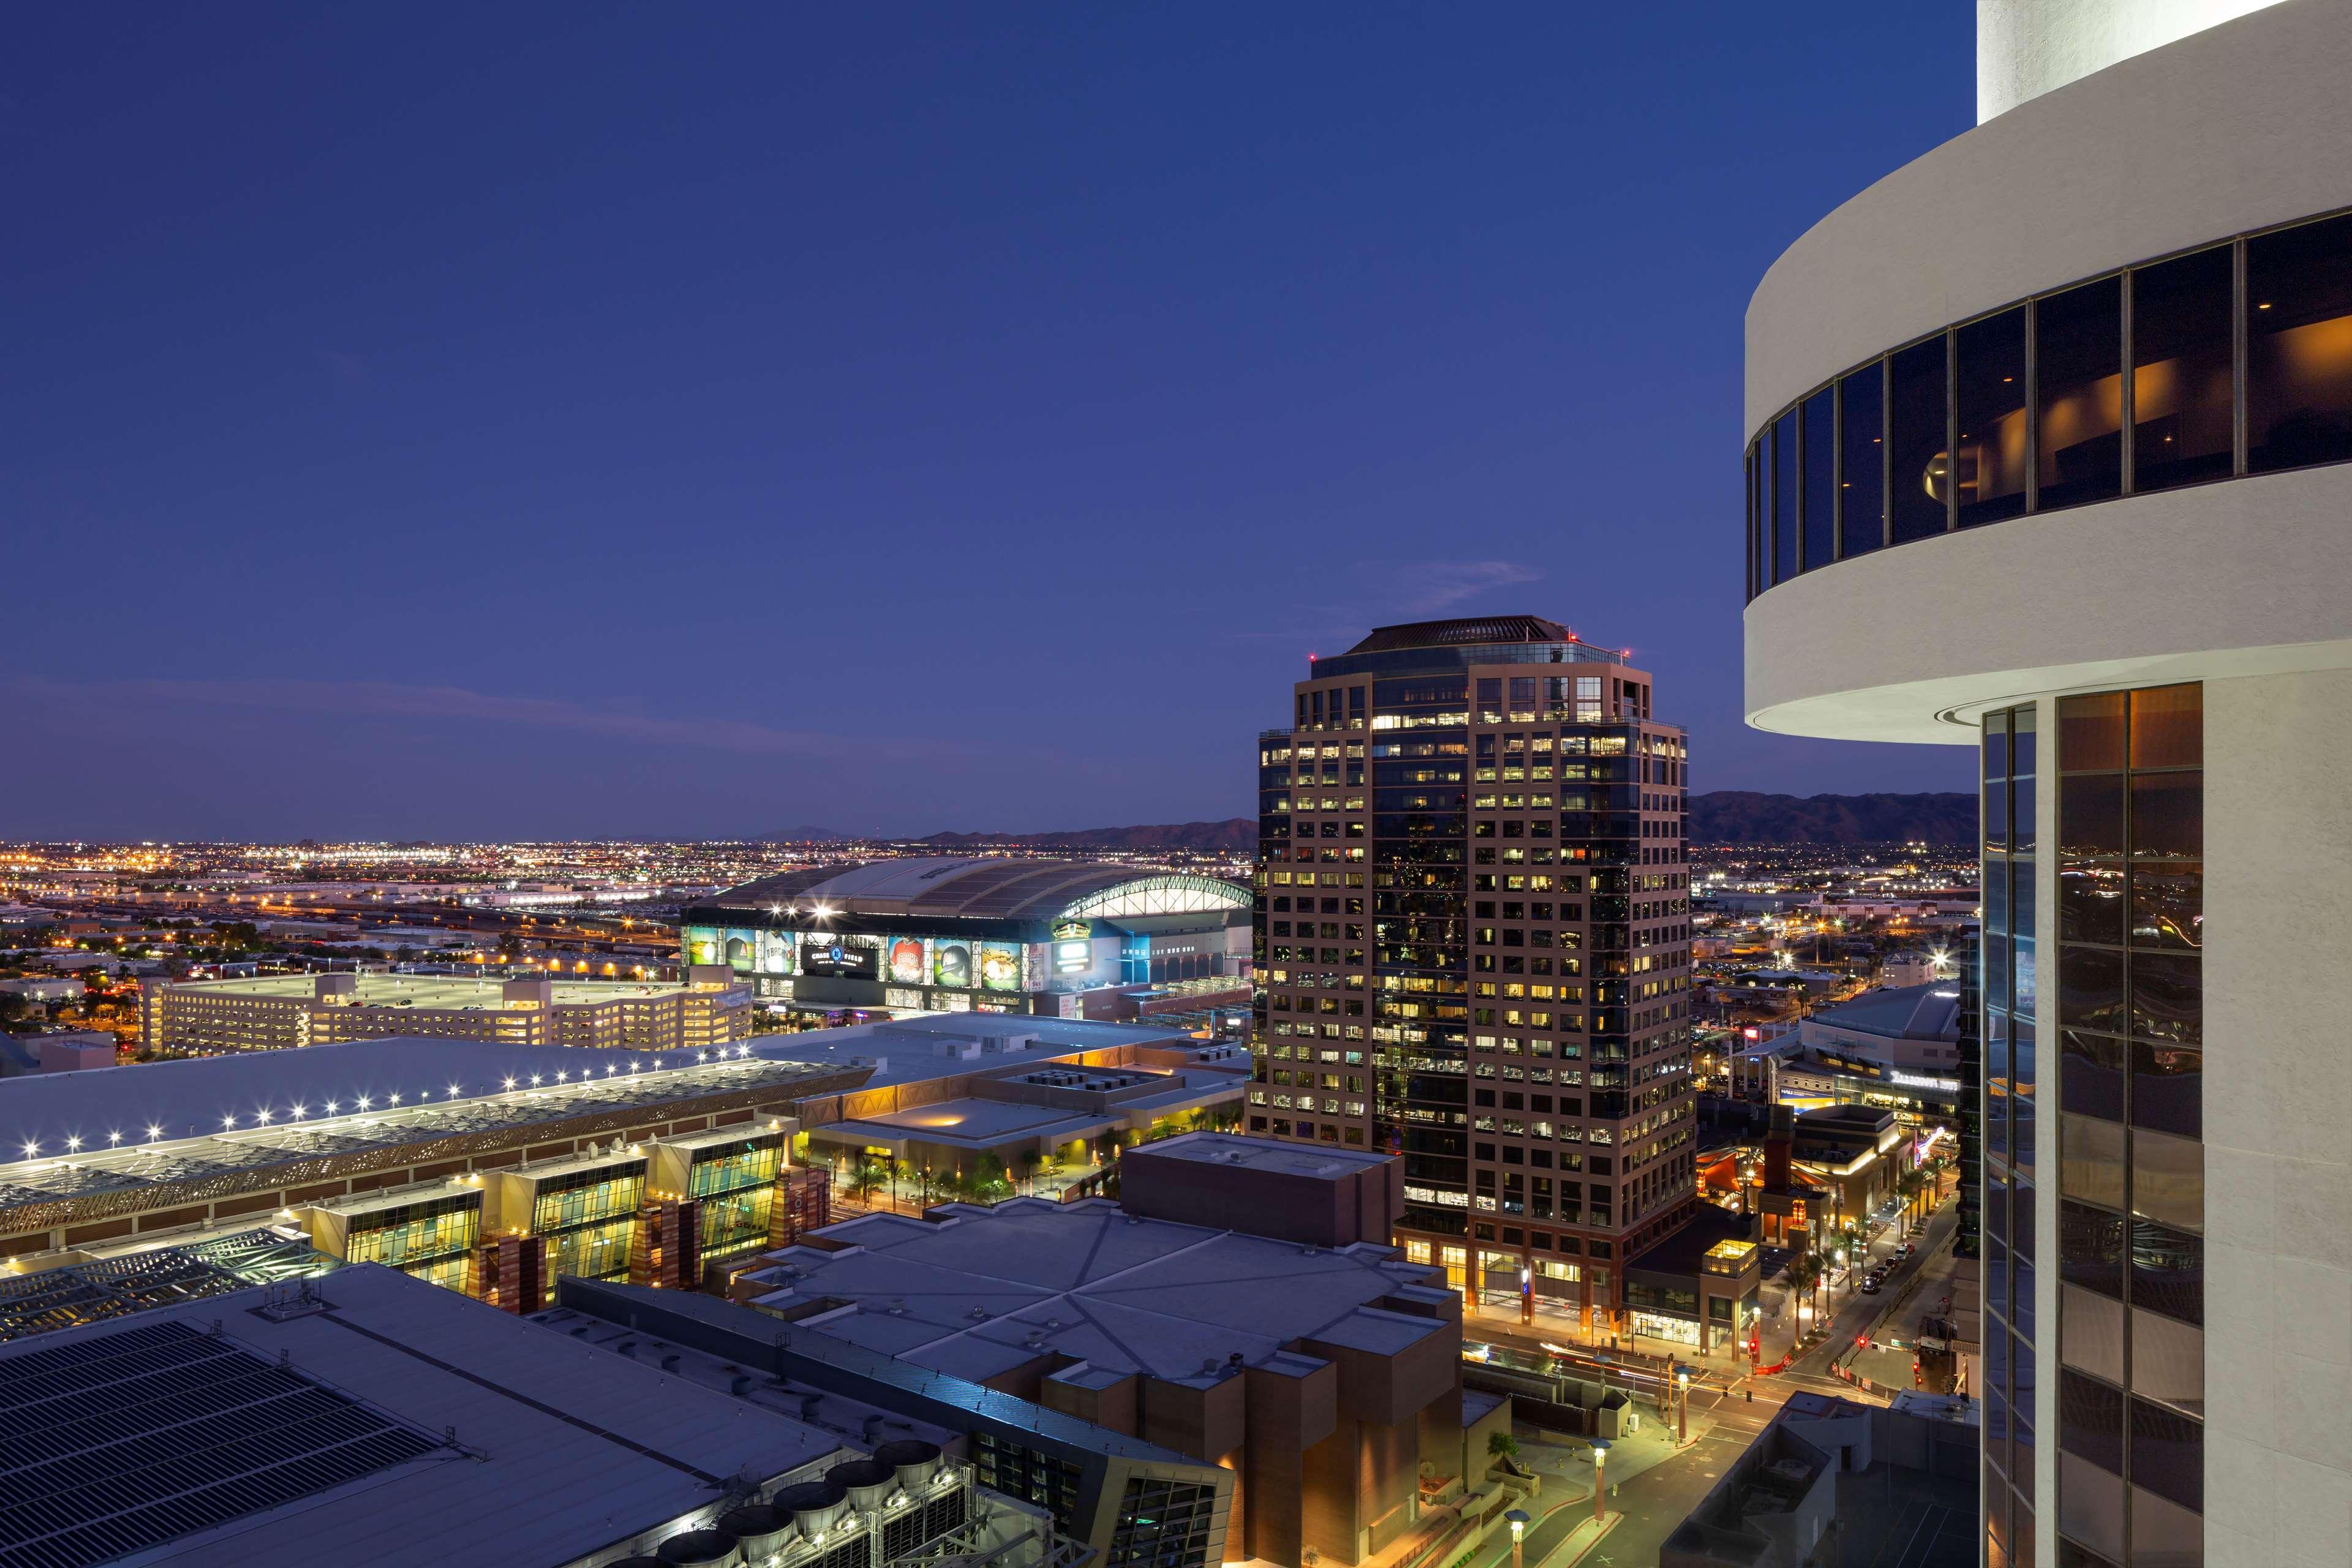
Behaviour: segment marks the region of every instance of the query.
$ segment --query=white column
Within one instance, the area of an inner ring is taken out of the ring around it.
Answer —
[[[2345,1563],[2352,1531],[2352,1005],[2346,943],[2352,939],[2352,671],[2326,671],[2208,681],[2205,688],[2205,890],[2208,938],[2204,962],[2206,1227],[2206,1561],[2210,1568]]]

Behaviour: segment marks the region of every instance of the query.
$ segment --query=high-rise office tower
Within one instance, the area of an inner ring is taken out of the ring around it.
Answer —
[[[1261,851],[1256,880],[1257,1069],[1248,1112],[1251,1131],[1402,1154],[1406,1210],[1397,1238],[1413,1258],[1444,1264],[1456,1288],[1517,1297],[1523,1284],[1585,1314],[1624,1310],[1623,1259],[1688,1216],[1695,1204],[1688,1034],[1688,873],[1684,847],[1687,752],[1683,731],[1654,719],[1650,675],[1540,617],[1507,616],[1383,626],[1341,655],[1316,658],[1294,689],[1292,726],[1260,736]]]
[[[1984,1542],[1991,1564],[2343,1564],[2352,1521],[2352,1081],[2347,1069],[2342,945],[2352,899],[2352,6],[2342,0],[1980,0],[1978,125],[1869,187],[1803,235],[1767,272],[1747,317],[1748,718],[1784,733],[1970,746],[1983,790]]]

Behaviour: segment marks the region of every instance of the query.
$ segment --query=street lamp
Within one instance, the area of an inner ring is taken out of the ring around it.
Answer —
[[[1595,1438],[1591,1445],[1594,1468],[1593,1499],[1594,1506],[1593,1518],[1596,1523],[1603,1521],[1605,1512],[1603,1501],[1605,1496],[1604,1479],[1605,1458],[1612,1445],[1608,1439]]]
[[[1677,1447],[1687,1443],[1687,1405],[1691,1369],[1687,1364],[1676,1364],[1675,1371],[1679,1407]]]
[[[1521,1510],[1516,1508],[1507,1511],[1505,1517],[1510,1527],[1512,1544],[1512,1568],[1523,1568],[1523,1538],[1525,1527],[1533,1517]]]

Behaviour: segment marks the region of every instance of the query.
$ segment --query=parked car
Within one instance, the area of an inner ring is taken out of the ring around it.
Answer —
[[[1878,1276],[1870,1276],[1864,1279],[1860,1289],[1862,1294],[1868,1295],[1879,1293],[1882,1289],[1882,1282]]]

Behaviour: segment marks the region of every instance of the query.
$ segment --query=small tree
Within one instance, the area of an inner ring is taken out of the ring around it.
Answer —
[[[994,1202],[1007,1194],[1010,1186],[1002,1160],[992,1153],[983,1153],[976,1160],[970,1184],[972,1196],[980,1202]]]
[[[1507,1430],[1498,1430],[1490,1434],[1487,1444],[1487,1451],[1491,1459],[1516,1473],[1519,1445],[1515,1436]]]

